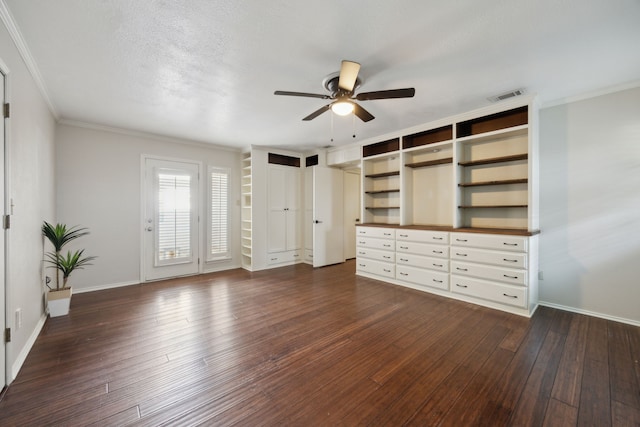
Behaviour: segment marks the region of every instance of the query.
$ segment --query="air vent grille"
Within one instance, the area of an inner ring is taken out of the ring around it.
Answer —
[[[509,99],[514,97],[523,95],[526,91],[523,89],[517,89],[512,91],[488,98],[489,101],[493,102],[497,102]]]

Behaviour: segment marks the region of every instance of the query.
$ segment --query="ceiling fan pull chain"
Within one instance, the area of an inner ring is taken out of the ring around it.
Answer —
[[[352,125],[353,135],[352,133],[353,138],[356,138],[355,127],[355,114],[352,114]]]
[[[331,137],[330,141],[333,142],[334,140],[333,135],[334,137],[334,117],[333,112],[331,112],[330,117],[331,117],[330,121],[331,133]]]

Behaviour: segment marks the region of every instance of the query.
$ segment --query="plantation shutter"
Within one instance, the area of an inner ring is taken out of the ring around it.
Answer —
[[[191,177],[187,175],[161,172],[158,176],[158,251],[157,258],[159,262],[165,261],[177,261],[191,258],[191,246],[190,242],[191,230],[190,214],[191,208],[190,191]]]
[[[210,224],[208,248],[208,260],[220,259],[229,257],[229,223],[228,219],[229,179],[229,171],[225,169],[209,168],[210,182]]]

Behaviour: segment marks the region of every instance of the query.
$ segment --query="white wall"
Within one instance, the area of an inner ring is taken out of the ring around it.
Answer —
[[[44,287],[41,279],[43,252],[43,242],[41,227],[43,220],[54,221],[54,139],[55,121],[4,25],[0,24],[0,58],[9,69],[8,80],[8,100],[11,104],[11,117],[7,123],[7,141],[9,153],[8,188],[7,197],[14,201],[11,228],[8,233],[7,270],[7,327],[12,327],[12,341],[8,346],[9,382],[16,375],[44,322]],[[17,329],[14,313],[18,307],[22,312],[22,327]]]
[[[640,88],[624,91],[544,109],[540,113],[540,229],[540,269],[543,273],[543,279],[540,283],[540,300],[553,305],[640,323],[640,168]]]
[[[70,280],[75,290],[83,291],[136,283],[140,281],[141,209],[141,158],[142,154],[171,158],[201,161],[205,175],[208,165],[230,168],[232,172],[231,193],[231,226],[232,260],[213,263],[205,266],[205,272],[240,266],[239,238],[240,155],[238,151],[151,137],[59,124],[56,134],[56,171],[57,213],[58,221],[71,225],[79,225],[90,228],[90,234],[77,241],[77,245],[86,249],[85,254],[98,256],[91,266],[74,273]],[[206,181],[203,180],[202,204],[206,204]]]

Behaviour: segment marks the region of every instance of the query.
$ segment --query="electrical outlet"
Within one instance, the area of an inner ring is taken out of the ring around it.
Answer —
[[[22,315],[21,308],[17,308],[15,311],[15,326],[16,330],[20,329],[22,325]]]
[[[538,280],[544,280],[543,277],[543,271],[539,271],[538,274]]]

